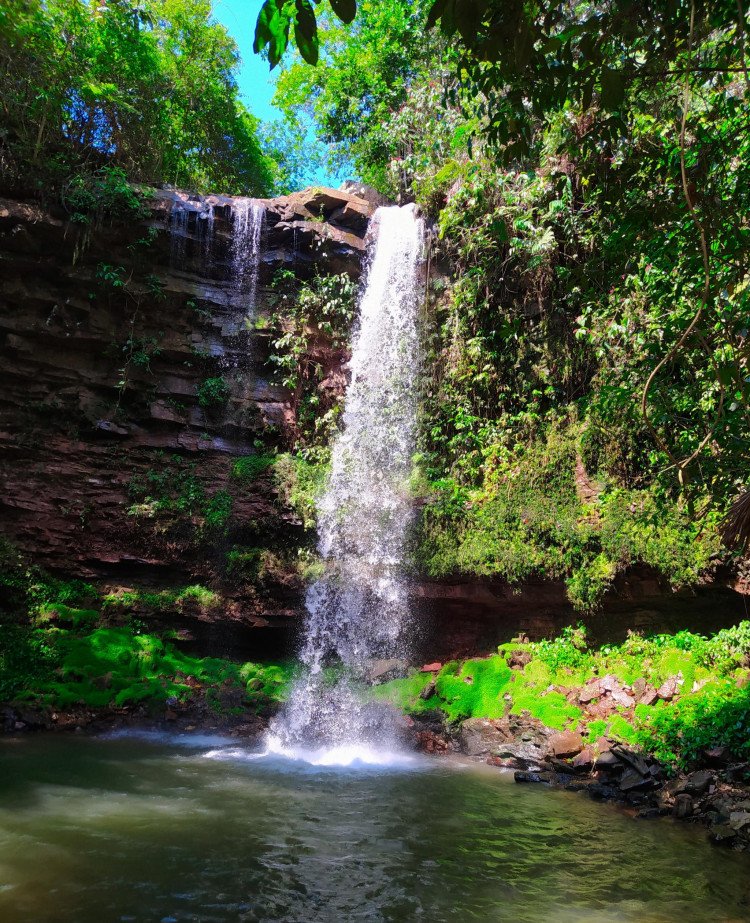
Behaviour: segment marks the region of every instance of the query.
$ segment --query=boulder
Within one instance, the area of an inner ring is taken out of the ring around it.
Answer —
[[[514,772],[514,780],[518,783],[551,783],[554,779],[554,774],[546,771],[519,771]]]
[[[621,760],[626,763],[643,777],[650,775],[649,770],[649,765],[643,757],[631,750],[619,744],[612,745],[612,752]]]
[[[737,838],[737,831],[734,829],[728,824],[718,824],[711,827],[710,836],[715,843],[723,845],[729,845]]]
[[[464,721],[461,727],[460,736],[461,750],[469,756],[478,756],[489,754],[507,741],[508,736],[498,723],[488,719],[476,718],[471,718]]]
[[[714,780],[714,774],[707,770],[699,770],[688,775],[682,783],[678,793],[683,792],[692,795],[701,795],[705,793]]]
[[[628,792],[648,788],[653,784],[651,778],[642,776],[635,768],[627,767],[620,778],[619,785],[620,789],[624,792]]]
[[[611,695],[612,699],[616,704],[626,708],[629,708],[635,705],[635,700],[623,687],[617,687],[612,690]]]
[[[717,747],[710,748],[704,751],[704,756],[707,762],[712,765],[725,765],[730,761],[731,755],[729,748],[725,746],[719,746]]]
[[[594,764],[594,756],[592,751],[590,748],[586,747],[574,757],[572,763],[573,767],[581,771],[588,771],[592,769]]]
[[[380,682],[403,675],[407,667],[405,661],[398,659],[392,658],[390,659],[380,659],[372,661],[369,666],[368,675],[371,682]]]
[[[694,805],[692,797],[687,794],[680,794],[676,796],[673,809],[673,813],[678,819],[683,819],[692,815],[694,811]]]
[[[647,686],[645,690],[638,698],[638,704],[650,706],[654,704],[659,700],[659,696],[657,690],[650,686]]]
[[[730,814],[729,820],[729,824],[732,829],[737,832],[748,830],[750,833],[750,811],[742,810],[744,811],[735,811]]]
[[[538,765],[545,762],[549,752],[546,746],[533,741],[522,741],[514,740],[502,744],[492,751],[493,761],[497,764],[503,765],[520,764],[526,767],[532,765]]]
[[[667,701],[671,700],[677,694],[678,686],[678,677],[674,676],[669,678],[661,685],[657,691],[657,694],[660,699]]]
[[[611,771],[617,769],[622,768],[623,764],[615,754],[611,750],[600,754],[596,760],[594,768],[598,770],[602,769],[607,771]]]
[[[580,733],[572,731],[563,731],[552,736],[549,741],[549,745],[554,755],[559,758],[572,757],[581,752],[583,748],[583,739]]]

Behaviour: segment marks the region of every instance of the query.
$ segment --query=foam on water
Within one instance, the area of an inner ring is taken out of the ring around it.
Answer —
[[[126,740],[133,739],[156,744],[195,749],[206,747],[218,748],[224,745],[228,746],[236,743],[233,739],[225,736],[216,734],[184,733],[154,729],[123,728],[107,732],[97,736],[104,740]]]
[[[211,749],[202,754],[205,759],[236,762],[265,762],[276,767],[281,763],[318,768],[358,769],[367,768],[397,770],[427,768],[431,765],[428,761],[416,755],[394,750],[383,749],[360,743],[343,744],[332,747],[321,746],[316,748],[286,745],[277,737],[272,735],[267,738],[265,748],[261,751],[232,746]]]

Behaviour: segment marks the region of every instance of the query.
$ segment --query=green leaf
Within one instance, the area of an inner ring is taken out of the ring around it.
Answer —
[[[316,18],[312,7],[308,0],[297,0],[296,5],[295,38],[298,48],[303,58],[307,63],[315,65],[318,61],[318,39]]]
[[[356,0],[330,0],[330,4],[333,11],[340,20],[346,24],[352,23],[356,15]]]
[[[433,28],[442,16],[448,3],[448,0],[435,0],[429,12],[426,23],[427,29]]]
[[[276,0],[266,0],[258,16],[253,47],[255,53],[261,52],[264,48],[268,47],[268,57],[271,68],[275,67],[281,59],[288,44],[290,21],[288,13],[284,10],[283,3],[279,4]]]
[[[601,81],[601,89],[600,96],[603,107],[609,110],[616,110],[623,102],[625,95],[625,79],[623,73],[619,71],[605,68],[602,72]]]

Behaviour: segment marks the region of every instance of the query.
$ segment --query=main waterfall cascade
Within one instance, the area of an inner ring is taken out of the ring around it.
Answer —
[[[306,599],[307,614],[300,657],[304,673],[295,685],[285,708],[271,726],[268,749],[288,755],[311,754],[318,761],[359,758],[369,762],[395,746],[395,729],[390,713],[365,702],[358,689],[375,659],[409,655],[409,613],[403,568],[407,536],[413,513],[408,488],[416,437],[417,382],[420,349],[418,319],[422,281],[423,225],[412,206],[379,208],[372,221],[375,241],[353,341],[350,383],[346,393],[342,429],[333,446],[331,475],[319,508],[319,551],[326,564],[325,575],[310,587]]]

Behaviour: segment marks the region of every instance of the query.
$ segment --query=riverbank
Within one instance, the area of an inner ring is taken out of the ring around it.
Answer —
[[[708,827],[713,841],[741,849],[750,847],[750,623],[744,622],[708,637],[686,632],[645,638],[633,633],[621,645],[590,646],[582,629],[568,629],[557,638],[533,643],[520,636],[488,656],[410,668],[400,661],[372,662],[370,696],[402,714],[404,735],[414,747],[432,754],[458,753],[515,773],[518,782],[546,784],[621,803],[639,817],[669,815]],[[296,670],[294,663],[239,662],[187,653],[179,632],[147,633],[136,617],[117,623],[97,611],[74,607],[71,602],[40,605],[28,623],[4,630],[0,645],[0,730],[10,734],[28,731],[75,731],[93,733],[122,728],[218,733],[259,742],[271,717],[286,699]]]
[[[581,629],[569,629],[556,639],[533,643],[522,637],[500,647],[495,655],[458,662],[427,664],[419,671],[385,681],[374,689],[374,696],[401,709],[407,715],[420,748],[431,753],[458,752],[514,772],[517,783],[543,783],[626,804],[639,818],[668,815],[708,826],[713,841],[741,849],[750,848],[750,623],[745,622],[708,638],[687,632],[644,638],[634,633],[622,644],[590,648]]]

